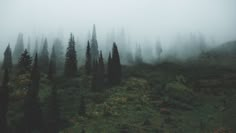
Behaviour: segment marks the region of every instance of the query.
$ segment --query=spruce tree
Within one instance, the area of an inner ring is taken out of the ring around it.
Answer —
[[[112,66],[111,68],[112,76],[112,84],[115,85],[120,83],[121,81],[121,67],[119,54],[117,46],[115,42],[113,43],[112,56],[112,64],[111,62]]]
[[[84,116],[85,116],[86,112],[86,107],[85,103],[84,96],[81,96],[80,99],[79,111],[79,115]]]
[[[112,83],[112,75],[113,77],[112,72],[112,59],[110,51],[109,53],[108,59],[107,70],[107,75],[108,81],[111,86]]]
[[[15,47],[13,54],[13,63],[17,63],[21,55],[24,51],[24,47],[23,34],[21,33],[19,33]]]
[[[142,64],[143,62],[142,55],[141,46],[140,45],[136,45],[135,59],[135,62],[138,64]]]
[[[47,133],[59,133],[59,132],[61,125],[60,110],[59,103],[59,99],[56,87],[53,87],[50,94],[48,104],[48,108],[46,124],[46,129]]]
[[[48,68],[49,65],[49,57],[48,46],[47,39],[45,39],[44,42],[42,50],[40,55],[39,62],[40,70],[45,73],[49,72],[48,71],[49,66]]]
[[[38,53],[38,39],[36,39],[35,42],[34,52],[33,54],[35,57],[36,53]]]
[[[94,24],[93,26],[93,30],[91,42],[91,58],[92,62],[93,62],[98,59],[99,53],[98,48],[98,44],[96,34],[96,28]]]
[[[104,75],[105,71],[103,58],[102,51],[100,51],[99,58],[98,66],[97,73],[98,77],[97,81],[98,79],[97,86],[100,90],[101,89],[104,87]]]
[[[25,50],[22,54],[19,60],[18,65],[19,70],[19,74],[22,74],[26,72],[30,72],[31,68],[32,59],[29,54],[27,50],[25,48]]]
[[[24,115],[25,129],[25,133],[40,132],[42,131],[42,111],[40,105],[40,100],[38,95],[39,87],[40,73],[38,67],[38,58],[37,53],[36,53],[32,70],[31,75],[31,82],[27,91],[24,101]]]
[[[57,38],[57,39],[54,40],[53,44],[55,52],[57,58],[56,62],[57,68],[57,70],[63,70],[64,66],[65,60],[64,48],[61,40]]]
[[[88,75],[91,73],[91,53],[89,40],[87,44],[86,57],[86,62],[85,66],[86,72]]]
[[[53,46],[52,49],[50,60],[49,64],[48,77],[48,78],[52,80],[54,77],[56,73],[56,59],[55,46]]]
[[[71,33],[68,46],[66,54],[66,58],[65,63],[64,73],[66,77],[72,77],[76,76],[77,72],[77,61],[76,57],[75,44],[74,36]]]
[[[97,82],[98,84],[98,71],[97,73],[98,69],[98,62],[95,60],[93,63],[93,69],[92,73],[93,71],[92,78],[92,85],[91,86],[93,91],[98,91]]]
[[[0,88],[0,132],[3,133],[7,133],[7,115],[8,109],[9,95],[9,91],[8,86],[9,78],[8,69],[6,68],[4,72],[4,75],[2,85]]]
[[[10,46],[10,45],[9,43],[4,53],[4,57],[3,64],[2,66],[3,70],[8,69],[10,72],[12,68],[12,54]]]

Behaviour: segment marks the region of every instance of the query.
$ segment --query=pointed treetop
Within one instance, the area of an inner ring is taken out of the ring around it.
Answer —
[[[94,23],[93,28],[92,39],[95,39],[96,41],[96,27]]]

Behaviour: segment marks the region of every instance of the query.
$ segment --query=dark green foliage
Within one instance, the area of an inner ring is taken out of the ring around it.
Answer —
[[[86,52],[86,62],[85,66],[86,70],[86,73],[89,74],[91,73],[91,50],[89,40],[88,42]]]
[[[102,89],[104,86],[104,76],[105,78],[104,73],[105,73],[104,70],[104,63],[102,53],[102,51],[100,51],[99,59],[98,63],[97,61],[94,62],[93,71],[92,87],[92,88],[94,91],[98,91]]]
[[[120,83],[121,81],[121,67],[119,54],[118,49],[116,43],[113,43],[112,56],[111,63],[111,67],[109,68],[110,74],[107,74],[111,76],[110,77],[111,84],[115,85]]]
[[[17,63],[21,55],[24,51],[24,48],[23,35],[22,33],[19,33],[15,47],[13,55],[13,62],[16,63]]]
[[[37,54],[35,55],[34,64],[32,69],[31,78],[31,84],[30,84],[26,95],[24,101],[24,115],[25,133],[39,132],[42,131],[42,111],[40,105],[40,100],[38,95],[39,87],[40,74],[38,68],[38,59]]]
[[[111,53],[109,52],[108,62],[107,67],[107,73],[108,81],[111,85],[112,81],[112,62]]]
[[[22,74],[26,72],[30,72],[31,68],[32,59],[29,54],[27,50],[25,48],[25,50],[22,54],[20,59],[19,60],[18,66],[19,70],[19,73]]]
[[[60,128],[62,123],[60,122],[62,122],[60,117],[60,113],[59,98],[58,96],[56,87],[53,87],[50,94],[48,104],[48,109],[46,121],[46,129],[47,133],[59,133]]]
[[[74,36],[71,33],[70,37],[69,42],[67,49],[66,56],[65,64],[64,73],[66,77],[72,77],[76,76],[77,72],[77,61],[76,57],[75,44]]]
[[[93,62],[98,59],[99,53],[98,48],[98,44],[96,34],[96,28],[94,24],[93,29],[93,30],[91,42],[91,56],[92,62]]]
[[[4,57],[3,64],[2,66],[3,70],[8,69],[10,72],[12,68],[12,54],[10,46],[10,45],[9,43],[4,53]]]
[[[44,42],[42,50],[40,55],[39,62],[40,70],[45,73],[49,72],[48,71],[49,66],[48,68],[49,65],[49,57],[48,46],[47,39],[45,39]]]
[[[86,112],[86,106],[84,98],[84,96],[81,96],[80,100],[79,111],[79,115],[84,116],[85,116]]]
[[[50,60],[49,65],[48,78],[52,80],[54,77],[56,73],[56,59],[55,46],[53,46],[52,49]]]
[[[2,133],[6,133],[7,131],[7,115],[8,109],[9,95],[9,91],[8,86],[9,78],[8,69],[5,69],[4,74],[3,83],[2,81],[2,86],[0,88],[0,132]]]

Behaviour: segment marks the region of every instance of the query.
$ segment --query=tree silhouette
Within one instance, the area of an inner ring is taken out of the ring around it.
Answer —
[[[10,45],[9,43],[4,53],[4,57],[3,64],[2,66],[3,70],[8,69],[10,72],[12,68],[12,54],[10,46]]]
[[[51,92],[49,98],[48,109],[47,116],[46,127],[47,133],[59,133],[60,128],[61,124],[60,111],[59,105],[59,101],[56,87],[53,87],[51,90]]]
[[[119,54],[117,46],[115,42],[113,43],[112,56],[111,71],[111,80],[113,85],[119,84],[121,80],[121,67]]]
[[[52,49],[50,60],[49,64],[48,77],[48,78],[52,80],[53,79],[55,74],[56,74],[56,59],[55,46],[53,46]]]
[[[91,52],[89,40],[87,44],[86,55],[86,64],[85,65],[86,73],[89,74],[91,73]]]
[[[24,47],[23,34],[21,33],[19,33],[15,47],[13,54],[13,62],[16,63],[17,63],[21,55],[24,51]]]
[[[18,66],[19,70],[19,74],[22,74],[26,72],[30,72],[31,68],[32,59],[29,54],[27,50],[25,48],[25,50],[22,54],[20,59],[19,60]]]
[[[45,73],[49,72],[48,71],[49,66],[48,68],[49,65],[49,57],[48,46],[47,39],[45,39],[44,42],[42,50],[40,55],[39,62],[40,70]]]
[[[93,62],[98,59],[99,53],[98,48],[98,44],[96,34],[96,28],[94,24],[93,26],[93,30],[91,42],[91,58],[92,62]]]
[[[28,89],[27,93],[25,97],[24,104],[24,111],[25,129],[25,133],[39,132],[42,131],[42,111],[40,105],[40,101],[38,95],[39,87],[40,73],[38,69],[38,60],[37,53],[36,53],[32,70],[31,75],[31,82]]]
[[[3,133],[7,133],[7,115],[8,109],[9,95],[9,91],[8,86],[9,78],[8,69],[5,69],[4,74],[2,85],[0,88],[0,132]]]
[[[75,44],[74,36],[71,33],[68,46],[66,54],[65,67],[64,73],[66,77],[72,77],[76,76],[77,72],[77,61],[76,57]]]

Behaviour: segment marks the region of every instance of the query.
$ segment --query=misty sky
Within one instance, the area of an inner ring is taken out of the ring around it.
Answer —
[[[104,38],[106,34],[113,30],[124,28],[126,32],[130,35],[133,40],[140,41],[143,39],[156,39],[157,37],[165,39],[179,33],[201,32],[208,37],[214,37],[216,40],[221,42],[236,39],[236,0],[0,0],[0,45],[5,45],[9,42],[15,44],[15,40],[19,32],[23,32],[25,35],[40,34],[48,35],[55,34],[62,32],[67,35],[71,32],[75,33],[78,36],[86,36],[91,29],[93,24],[97,25],[98,39]]]

